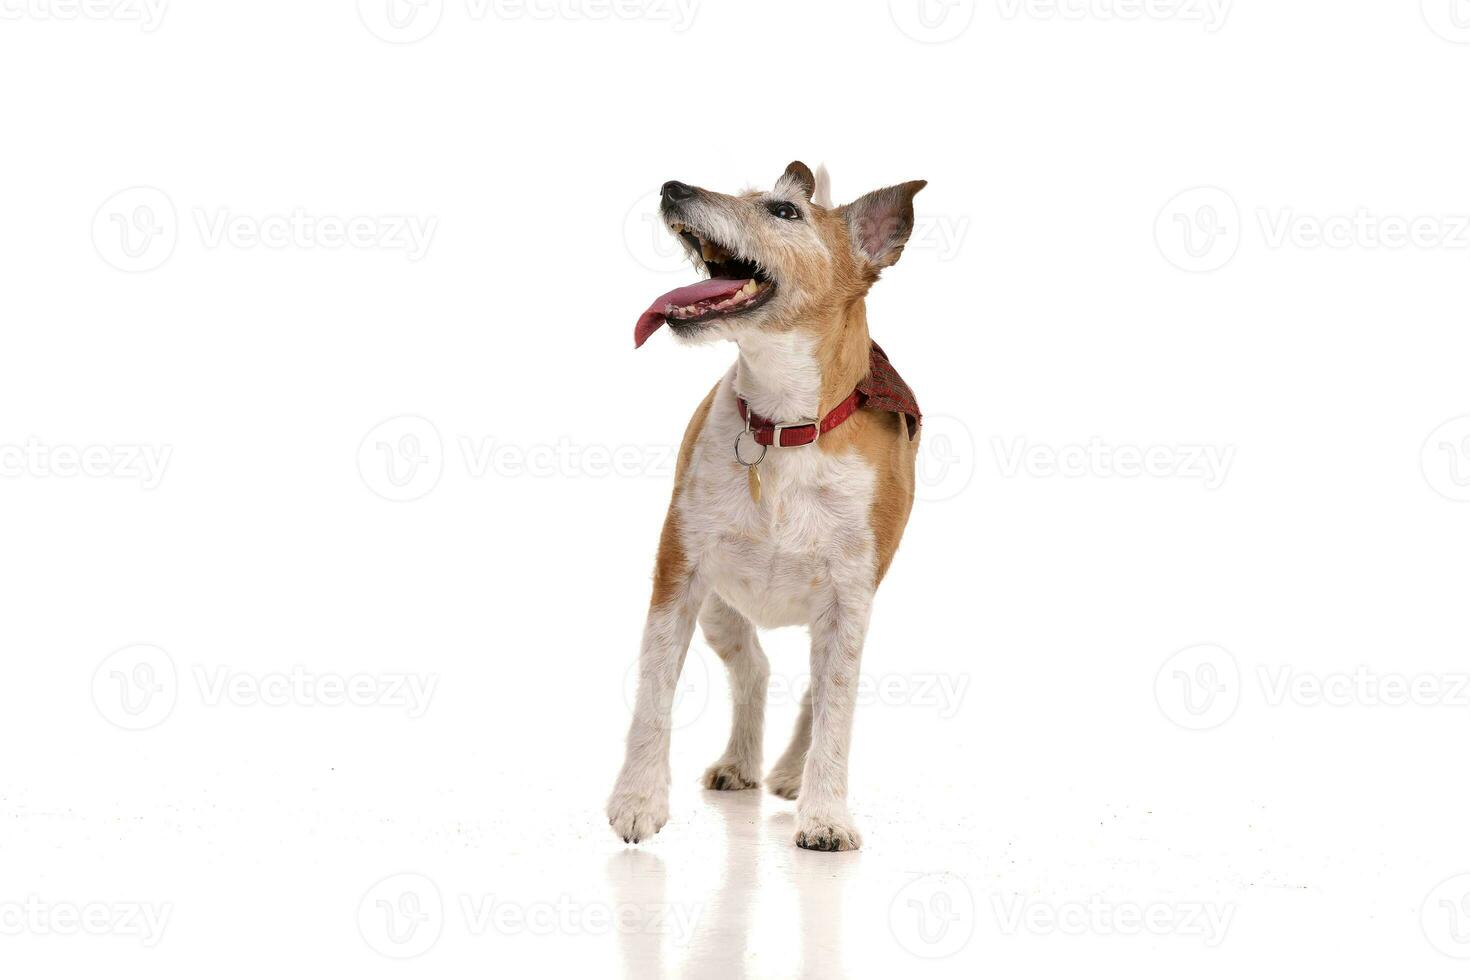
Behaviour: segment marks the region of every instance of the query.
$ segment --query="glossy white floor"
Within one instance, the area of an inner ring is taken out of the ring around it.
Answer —
[[[1036,699],[966,691],[967,711],[988,711],[975,740],[948,722],[946,700],[872,701],[860,712],[852,804],[866,841],[859,853],[815,854],[791,846],[793,804],[759,792],[715,793],[692,785],[724,734],[718,674],[703,691],[710,653],[696,646],[675,746],[676,787],[671,822],[652,842],[629,848],[610,834],[599,807],[616,767],[624,708],[615,688],[569,690],[559,705],[569,738],[503,724],[509,699],[462,684],[437,690],[434,711],[416,721],[316,708],[207,703],[184,663],[174,714],[147,732],[121,732],[82,712],[10,713],[32,729],[37,751],[10,757],[3,837],[8,929],[0,944],[14,975],[61,975],[106,964],[113,977],[177,975],[224,957],[228,975],[346,970],[361,976],[887,977],[985,974],[1228,977],[1362,970],[1387,974],[1409,962],[1417,976],[1451,976],[1458,965],[1438,950],[1458,948],[1432,888],[1464,862],[1462,795],[1446,788],[1438,753],[1407,753],[1329,716],[1320,741],[1272,748],[1269,715],[1210,733],[1179,732],[1150,700],[1087,702],[1086,684],[1057,689],[1055,712],[1093,718],[1060,738],[1025,706]],[[15,924],[29,895],[49,914],[104,903],[107,935],[70,935],[61,924]],[[1452,712],[1418,731],[1424,745],[1458,745],[1464,718]],[[63,780],[47,754],[48,732],[79,731]],[[793,708],[777,703],[769,745],[779,743]],[[513,673],[501,690],[525,691]]]

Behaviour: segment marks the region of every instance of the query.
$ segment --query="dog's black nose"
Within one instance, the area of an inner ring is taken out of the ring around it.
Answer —
[[[665,204],[677,204],[695,196],[696,192],[694,188],[681,182],[675,181],[668,181],[662,187],[662,199]]]

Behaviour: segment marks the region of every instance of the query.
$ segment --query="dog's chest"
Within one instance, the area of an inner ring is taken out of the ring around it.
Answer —
[[[814,446],[769,450],[759,467],[763,492],[759,504],[751,499],[747,470],[734,459],[734,443],[743,426],[725,391],[720,391],[697,444],[679,502],[684,543],[710,587],[759,626],[768,627],[806,623],[836,589],[868,587],[873,571],[873,533],[869,522],[876,474],[866,460],[855,452],[831,453]]]

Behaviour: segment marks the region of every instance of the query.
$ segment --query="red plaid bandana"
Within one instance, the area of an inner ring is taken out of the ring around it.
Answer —
[[[904,415],[911,441],[916,436],[922,416],[913,392],[896,371],[879,345],[875,341],[871,345],[869,374],[857,385],[857,391],[862,394],[864,406],[897,413]]]

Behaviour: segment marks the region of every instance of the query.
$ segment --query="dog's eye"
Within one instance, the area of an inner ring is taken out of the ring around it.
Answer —
[[[769,209],[772,215],[783,220],[799,220],[801,216],[799,212],[794,205],[786,202],[777,202],[769,205]]]

